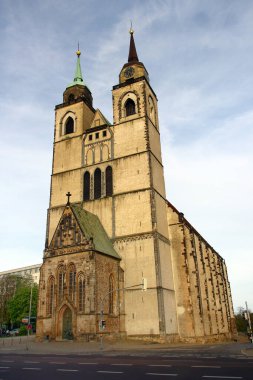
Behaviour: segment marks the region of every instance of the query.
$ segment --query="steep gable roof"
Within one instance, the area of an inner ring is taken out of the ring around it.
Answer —
[[[82,231],[84,235],[87,239],[93,238],[93,242],[95,250],[100,252],[118,259],[121,259],[117,252],[114,249],[112,243],[98,217],[95,215],[85,210],[78,205],[72,203],[70,206]]]
[[[91,124],[91,128],[97,127],[99,126],[106,125],[110,126],[111,124],[105,117],[98,108],[95,113],[94,118]]]

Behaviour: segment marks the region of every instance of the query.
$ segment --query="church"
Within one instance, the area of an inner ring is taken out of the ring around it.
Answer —
[[[231,339],[236,332],[231,292],[225,261],[172,204],[166,198],[161,149],[157,101],[156,95],[150,83],[147,70],[138,57],[132,28],[130,30],[130,42],[128,60],[123,66],[119,74],[119,83],[112,88],[113,121],[109,122],[100,110],[93,108],[92,93],[85,83],[82,75],[80,58],[81,52],[77,51],[77,60],[74,80],[66,88],[63,94],[63,102],[55,107],[55,118],[52,171],[50,193],[50,202],[47,215],[46,242],[40,276],[37,322],[37,338],[88,340],[101,336],[117,338],[121,337],[172,342],[178,341],[199,342]]]

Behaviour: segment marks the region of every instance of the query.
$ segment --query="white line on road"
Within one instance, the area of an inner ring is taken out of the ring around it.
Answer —
[[[3,363],[14,363],[14,361],[8,360],[1,360],[0,362]]]
[[[174,374],[162,373],[146,373],[146,375],[150,375],[161,376],[178,376],[178,374]]]
[[[11,367],[0,367],[0,369],[9,369]]]
[[[200,365],[196,365],[194,366],[190,366],[193,368],[221,368],[221,366],[210,366]]]
[[[105,371],[102,370],[101,371],[97,371],[97,373],[104,373],[117,374],[121,374],[125,372],[113,371],[107,371],[103,370]]]
[[[206,376],[202,376],[202,378],[210,378],[225,379],[243,379],[243,377],[239,377],[227,376],[218,376],[204,375]]]
[[[82,365],[96,365],[99,363],[93,362],[80,362],[77,364]]]
[[[26,370],[41,370],[41,368],[33,367],[35,368],[29,367],[25,367],[21,369]]]
[[[57,369],[57,371],[66,372],[79,372],[79,370],[75,369]]]
[[[57,362],[51,361],[53,362],[49,362],[49,364],[66,364],[66,362]]]
[[[33,363],[37,364],[41,362],[37,361],[24,361],[24,363]]]

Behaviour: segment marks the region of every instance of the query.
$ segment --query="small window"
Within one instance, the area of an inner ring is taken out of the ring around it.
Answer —
[[[85,200],[89,200],[90,198],[90,174],[87,170],[84,174],[83,191],[83,198],[84,202]]]
[[[112,167],[110,166],[109,165],[106,169],[106,196],[112,196],[113,192],[113,186],[112,171]]]
[[[88,138],[90,142],[91,141],[92,141],[93,136],[91,135],[90,134]]]
[[[103,131],[103,137],[106,137],[107,135],[107,131]]]
[[[68,118],[65,125],[65,134],[70,134],[74,132],[74,120],[70,117],[68,117]]]
[[[126,116],[128,116],[132,115],[136,113],[135,107],[135,103],[132,99],[128,99],[125,104],[125,108]]]
[[[69,103],[70,102],[72,102],[76,99],[75,98],[74,94],[71,93],[68,98]]]
[[[97,168],[94,173],[94,198],[96,199],[101,198],[101,170],[98,168]]]
[[[96,133],[95,136],[96,139],[100,138],[99,137],[99,133]]]

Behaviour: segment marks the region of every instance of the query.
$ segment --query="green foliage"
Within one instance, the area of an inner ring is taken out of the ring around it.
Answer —
[[[21,327],[20,325],[19,331],[19,335],[23,336],[27,335],[27,330],[26,326],[22,325]]]
[[[239,332],[247,333],[248,323],[248,322],[244,317],[244,313],[245,309],[243,307],[239,307],[237,311],[237,313],[235,313],[235,317],[237,329],[238,333]],[[250,314],[251,321],[252,327],[253,325],[253,315],[251,312]]]
[[[31,293],[31,284],[26,284],[23,286],[18,288],[15,294],[12,298],[8,300],[7,305],[7,311],[10,319],[12,323],[20,324],[23,317],[29,314],[30,301]],[[36,316],[37,310],[38,288],[37,284],[33,284],[32,289],[32,299],[31,312],[31,316]]]
[[[11,318],[8,311],[8,306],[7,306],[9,301],[16,293],[19,289],[25,286],[31,286],[32,282],[32,277],[30,276],[23,276],[25,277],[9,274],[11,275],[5,275],[0,278],[0,325],[10,325],[11,321]]]

